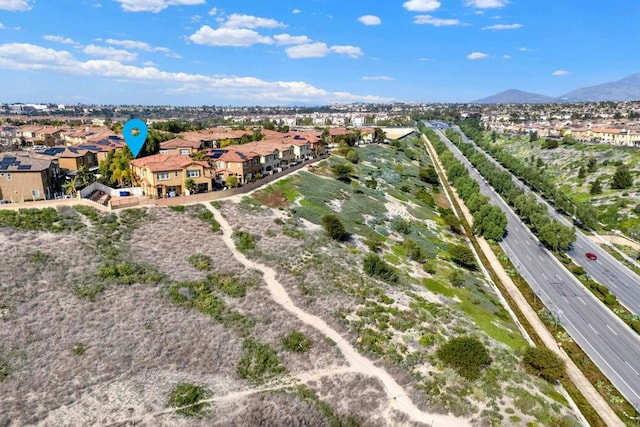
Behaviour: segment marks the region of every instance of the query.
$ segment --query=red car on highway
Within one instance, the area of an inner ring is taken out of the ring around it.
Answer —
[[[597,255],[593,253],[589,252],[587,254],[586,252],[586,257],[590,260],[597,260]]]

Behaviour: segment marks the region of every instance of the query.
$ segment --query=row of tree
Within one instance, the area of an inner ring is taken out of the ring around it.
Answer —
[[[490,240],[501,240],[506,230],[507,220],[505,213],[497,206],[489,204],[489,198],[479,193],[480,189],[478,183],[470,177],[467,168],[458,160],[453,155],[446,147],[433,130],[422,127],[421,129],[432,143],[447,173],[448,178],[473,215],[473,230],[474,234],[483,236]]]
[[[483,154],[476,150],[473,144],[463,142],[461,137],[456,131],[449,129],[446,136],[455,144],[481,174],[503,198],[507,203],[511,205],[521,218],[537,236],[543,244],[555,251],[568,249],[570,245],[575,239],[575,228],[566,226],[549,216],[547,209],[543,204],[539,203],[533,195],[525,193],[513,180],[510,173],[503,170]],[[469,134],[477,136],[472,130]]]
[[[495,144],[490,143],[483,130],[482,125],[477,117],[471,117],[461,121],[460,126],[464,133],[479,146],[493,157],[502,165],[518,177],[530,187],[539,192],[563,213],[572,215],[577,219],[577,223],[594,230],[599,227],[597,212],[591,203],[587,202],[576,203],[556,186],[552,178],[547,175],[542,167],[544,163],[539,158],[537,162],[523,160],[515,157]],[[610,183],[612,189],[623,189],[630,188],[633,184],[633,177],[626,165],[619,165]],[[586,178],[587,174],[597,171],[597,162],[595,158],[590,158],[585,166],[580,167],[578,174],[578,178]],[[603,182],[598,178],[591,183],[590,194],[595,195],[602,193]]]

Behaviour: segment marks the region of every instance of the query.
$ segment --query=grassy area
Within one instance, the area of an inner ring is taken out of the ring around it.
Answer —
[[[324,215],[334,213],[352,236],[349,242],[334,242],[319,228],[298,227],[296,237],[288,240],[273,230],[259,231],[259,225],[238,228],[257,235],[256,250],[248,254],[276,267],[288,282],[298,303],[321,315],[330,313],[352,339],[358,349],[386,366],[398,369],[415,379],[410,386],[417,387],[434,408],[464,416],[477,413],[487,424],[501,419],[506,409],[501,401],[511,398],[500,385],[526,383],[532,389],[544,391],[548,396],[535,392],[535,396],[544,402],[532,417],[544,422],[554,419],[558,397],[557,392],[527,374],[519,364],[518,356],[526,346],[526,341],[481,273],[464,269],[450,262],[450,247],[466,244],[463,235],[452,233],[441,215],[447,214],[448,202],[440,188],[421,179],[419,170],[432,164],[420,138],[413,138],[387,146],[373,145],[355,148],[361,160],[353,166],[349,179],[336,179],[332,173],[332,166],[346,163],[340,155],[333,156],[309,172],[301,172],[287,179],[283,185],[265,189],[265,193],[238,205],[225,204],[222,209],[225,216],[243,221],[263,221],[269,227],[305,220],[319,226]],[[462,334],[478,336],[488,345],[495,364],[480,378],[477,390],[466,380],[455,377],[434,359],[435,349],[450,338]],[[284,214],[279,214],[275,222],[264,209],[264,205],[278,209],[267,196],[277,194],[280,200],[285,200],[285,192],[296,196],[293,202],[287,201]],[[384,271],[398,273],[394,280],[388,280],[385,274],[362,275],[363,268],[376,273],[379,269],[371,266],[372,252],[377,252],[376,265],[388,264]],[[451,275],[455,270],[463,276],[462,285],[452,286]],[[472,402],[478,402],[486,410],[480,411]],[[414,160],[410,160],[405,153],[409,149]]]

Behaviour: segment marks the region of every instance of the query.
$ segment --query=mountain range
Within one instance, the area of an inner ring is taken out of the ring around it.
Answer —
[[[640,73],[634,73],[619,80],[598,85],[580,88],[567,93],[558,97],[554,97],[522,91],[514,89],[510,89],[472,102],[478,104],[522,104],[576,102],[627,101],[633,101],[640,100]]]

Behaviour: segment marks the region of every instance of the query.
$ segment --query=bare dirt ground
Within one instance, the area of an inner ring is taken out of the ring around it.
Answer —
[[[295,306],[284,287],[276,278],[276,272],[271,268],[248,259],[242,253],[237,250],[231,237],[233,230],[224,217],[215,209],[208,207],[214,214],[216,219],[221,225],[223,232],[223,240],[238,261],[248,268],[256,269],[263,272],[265,281],[273,300],[298,319],[319,331],[328,338],[333,340],[348,362],[353,372],[372,377],[378,380],[383,384],[389,406],[407,415],[414,421],[431,423],[430,425],[452,426],[463,425],[468,425],[468,421],[456,417],[424,412],[415,406],[403,388],[384,370],[374,365],[372,361],[361,355],[338,332],[334,330],[324,321],[318,317],[310,314]]]
[[[335,408],[337,414],[354,415],[365,425],[420,425],[436,421],[434,425],[465,425],[464,421],[428,414],[416,409],[407,395],[389,374],[358,354],[336,331],[292,304],[269,270],[257,287],[249,289],[245,298],[226,300],[233,309],[256,320],[252,335],[280,350],[280,336],[296,329],[312,339],[310,352],[299,354],[278,350],[289,373],[259,387],[237,377],[236,364],[242,354],[242,337],[202,313],[170,303],[163,290],[166,285],[138,284],[108,287],[92,301],[75,296],[74,287],[100,266],[100,258],[93,248],[91,230],[67,234],[15,231],[7,228],[0,229],[0,303],[1,307],[0,356],[9,362],[12,371],[0,385],[0,425],[117,425],[134,419],[137,425],[310,425],[328,425],[319,408],[289,392],[295,384],[306,384]],[[169,283],[199,279],[204,275],[186,262],[190,254],[203,252],[215,260],[214,271],[259,278],[255,265],[238,255],[229,240],[228,227],[224,235],[208,233],[200,220],[162,208],[152,209],[153,219],[145,220],[133,231],[130,250],[137,262],[148,263],[166,274]],[[178,381],[202,384],[212,391],[213,411],[203,419],[187,419],[166,408],[167,394]],[[80,355],[73,350],[81,343],[85,352]]]

